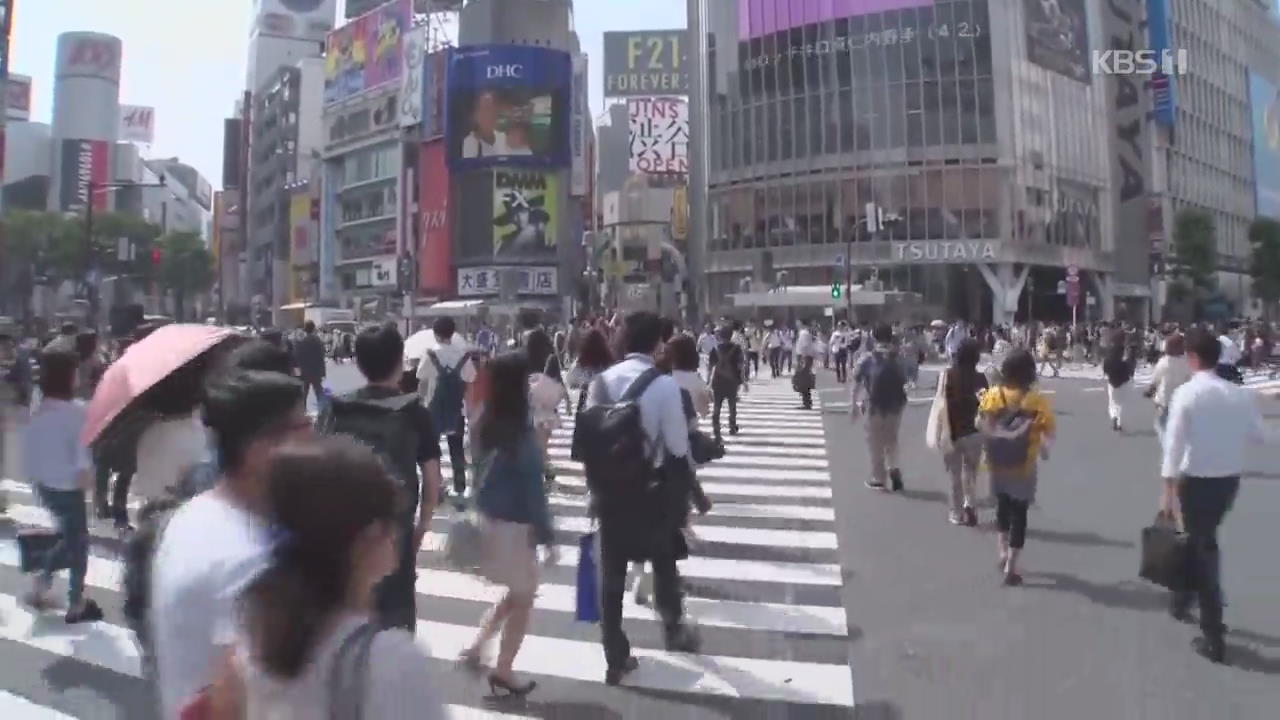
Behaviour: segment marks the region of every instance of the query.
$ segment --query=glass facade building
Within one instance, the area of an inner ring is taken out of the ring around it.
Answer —
[[[1097,0],[1064,0],[1063,7],[1079,6],[1078,25],[1060,29],[1056,38],[1065,50],[1047,59],[1038,55],[1034,0],[704,0],[709,181],[708,292],[712,311],[726,307],[725,295],[739,291],[744,278],[786,272],[790,286],[843,282],[847,260],[855,283],[874,277],[887,289],[918,292],[931,312],[1002,322],[1027,311],[1028,297],[1035,294],[1036,315],[1066,311],[1055,282],[1074,264],[1100,298],[1095,313],[1110,312],[1109,281],[1118,269],[1108,207],[1109,166],[1106,82],[1087,73],[1087,47],[1100,47],[1101,29],[1084,17]]]

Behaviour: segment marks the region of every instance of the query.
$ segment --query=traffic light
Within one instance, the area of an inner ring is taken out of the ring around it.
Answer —
[[[162,258],[162,251],[158,248],[153,248],[151,251],[151,263],[153,267],[157,267],[160,265]]]
[[[833,282],[831,286],[831,297],[834,299],[840,299],[842,295],[842,288],[839,282]]]

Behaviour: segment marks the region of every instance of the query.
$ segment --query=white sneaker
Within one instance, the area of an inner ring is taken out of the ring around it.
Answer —
[[[653,587],[653,577],[651,571],[647,570],[636,580],[634,591],[634,600],[637,605],[648,606],[651,598]]]

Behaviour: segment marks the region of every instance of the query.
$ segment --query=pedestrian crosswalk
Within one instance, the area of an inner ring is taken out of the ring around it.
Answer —
[[[1280,395],[1280,375],[1273,376],[1269,370],[1254,371],[1246,369],[1244,373],[1244,386],[1266,395]],[[1064,379],[1104,381],[1105,377],[1100,365],[1094,365],[1079,363],[1069,363],[1061,366],[1057,377]],[[1135,370],[1133,382],[1137,387],[1144,387],[1150,383],[1154,369],[1153,365],[1143,365]],[[938,364],[922,366],[923,370],[941,371],[945,366]],[[1042,366],[1042,378],[1054,378],[1053,370]],[[986,358],[980,368],[986,368]]]
[[[714,506],[709,514],[692,520],[691,557],[680,564],[686,588],[685,612],[702,636],[702,654],[686,655],[665,651],[661,623],[629,594],[624,603],[624,624],[642,666],[619,689],[604,686],[604,663],[597,626],[575,622],[578,537],[591,529],[581,468],[569,460],[572,419],[554,433],[549,452],[558,476],[550,502],[559,554],[557,565],[544,567],[528,635],[516,663],[516,671],[538,681],[538,688],[525,705],[493,701],[482,686],[454,667],[453,660],[470,643],[483,613],[501,592],[476,576],[451,569],[440,552],[450,527],[461,517],[451,506],[439,510],[418,563],[418,637],[434,662],[438,677],[428,678],[444,695],[454,718],[525,717],[586,718],[622,717],[815,718],[850,716],[854,701],[838,539],[821,414],[801,409],[787,379],[756,382],[738,407],[739,434],[725,436],[727,457],[699,470],[699,477]],[[0,527],[0,661],[9,671],[0,680],[0,717],[147,717],[137,652],[130,633],[120,624],[120,541],[107,526],[95,527],[87,578],[88,593],[103,605],[109,621],[88,626],[63,627],[60,615],[39,616],[18,601],[28,584],[19,572],[15,530],[47,522],[25,483],[11,479],[3,484],[10,500],[7,522]],[[27,716],[4,712],[10,706],[31,708]],[[5,657],[11,653],[32,660],[16,666]],[[452,476],[445,453],[445,484]]]

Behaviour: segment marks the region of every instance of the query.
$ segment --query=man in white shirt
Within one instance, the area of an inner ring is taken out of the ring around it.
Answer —
[[[1254,394],[1216,376],[1215,371],[1223,347],[1211,333],[1196,328],[1186,335],[1186,355],[1193,377],[1175,390],[1169,409],[1161,473],[1166,482],[1176,482],[1183,527],[1188,536],[1188,579],[1199,600],[1202,636],[1194,642],[1196,652],[1217,663],[1224,662],[1225,649],[1217,529],[1234,502],[1245,463],[1245,451],[1248,443],[1261,441],[1266,433]],[[1192,591],[1174,593],[1169,610],[1176,619],[1185,620],[1192,598]]]
[[[455,504],[461,504],[466,490],[466,464],[464,439],[465,419],[463,404],[467,387],[475,381],[477,372],[471,357],[470,349],[464,341],[456,336],[456,323],[452,318],[442,317],[433,322],[433,331],[437,343],[418,364],[419,394],[431,414],[436,431],[447,438],[454,481]]]
[[[818,350],[816,341],[807,321],[802,321],[795,345],[796,369],[793,384],[801,395],[803,409],[812,409],[812,391],[817,382],[814,373],[814,363]]]
[[[482,91],[476,97],[473,112],[473,127],[471,132],[463,138],[460,157],[468,159],[512,155],[506,134],[498,129],[499,101],[494,91]]]
[[[837,381],[843,383],[847,382],[849,360],[848,356],[849,328],[845,322],[841,321],[831,335],[829,341],[829,349],[835,363],[835,369]]]
[[[214,488],[192,499],[173,513],[157,542],[151,568],[149,607],[143,630],[153,658],[147,674],[154,673],[160,701],[160,718],[177,718],[180,710],[200,689],[212,683],[218,663],[232,645],[239,627],[236,606],[239,594],[268,564],[273,541],[268,529],[270,509],[262,474],[272,450],[279,444],[312,433],[311,420],[306,416],[302,383],[280,373],[264,371],[234,371],[208,385],[205,420],[215,432],[223,475]]]

